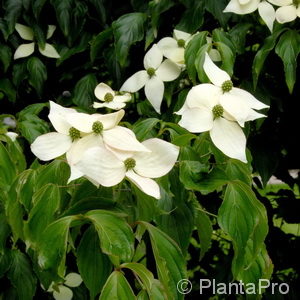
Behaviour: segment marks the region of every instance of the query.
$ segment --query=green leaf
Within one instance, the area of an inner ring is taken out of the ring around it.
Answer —
[[[231,39],[231,36],[226,32],[219,28],[217,28],[213,30],[212,34],[212,38],[213,42],[219,42],[224,44],[231,49],[232,52],[235,53],[235,47]]]
[[[168,295],[167,299],[171,299],[178,300],[183,299],[183,295],[177,293],[177,283],[182,279],[187,278],[185,267],[185,260],[180,249],[176,243],[167,235],[162,231],[150,224],[145,222],[139,222],[142,226],[146,228],[150,236],[151,243],[153,252],[155,258],[156,266],[158,277],[162,283]]]
[[[0,59],[3,65],[4,74],[6,72],[9,66],[11,61],[12,53],[11,48],[4,44],[0,44]]]
[[[40,59],[36,57],[31,57],[27,62],[27,67],[29,74],[29,82],[35,89],[38,95],[41,97],[43,90],[44,82],[46,81],[47,77],[47,71],[46,67]]]
[[[8,190],[10,187],[16,175],[16,168],[14,164],[8,151],[1,141],[0,143],[0,188],[4,190]]]
[[[74,3],[73,2],[75,1],[71,0],[63,0],[65,1],[57,0],[51,0],[51,3],[55,10],[58,23],[65,37],[68,37],[70,33],[71,29],[71,15]]]
[[[295,30],[290,30],[282,34],[276,46],[275,51],[278,56],[282,59],[284,66],[285,77],[286,81],[290,94],[293,92],[294,85],[296,81],[297,58],[300,51],[300,34]]]
[[[184,185],[186,189],[194,190],[199,191],[204,194],[207,194],[216,190],[220,188],[227,183],[228,179],[225,173],[222,169],[215,167],[212,170],[208,171],[208,165],[202,163],[197,160],[180,160],[180,172],[179,176],[180,180]]]
[[[227,162],[226,167],[226,173],[228,177],[230,180],[234,180],[238,178],[240,180],[249,186],[251,186],[252,181],[252,177],[251,175],[252,173],[248,165],[238,160],[233,159],[229,159]]]
[[[155,217],[155,220],[159,228],[171,237],[180,247],[184,256],[186,254],[194,225],[194,208],[187,192],[178,178],[178,173],[176,169],[173,169],[168,175],[160,179],[159,181],[161,188],[161,197],[158,203],[159,207],[165,212]]]
[[[17,173],[19,173],[25,170],[26,168],[26,159],[24,155],[23,150],[18,141],[13,141],[9,138],[7,137],[6,143],[6,147],[9,153],[11,158],[14,163],[17,170]]]
[[[10,280],[12,284],[16,289],[18,294],[18,300],[32,300],[35,293],[37,281],[35,277],[31,266],[27,257],[22,253],[18,250],[12,250],[11,253],[11,264],[7,275]]]
[[[134,248],[134,236],[131,227],[124,220],[119,214],[114,213],[110,211],[100,210],[93,210],[95,211],[90,211],[84,216],[88,219],[93,223],[98,234],[100,241],[101,248],[104,253],[108,255],[114,256],[122,261],[130,261],[133,256]]]
[[[69,216],[57,220],[49,225],[44,231],[40,241],[38,245],[39,250],[38,257],[38,263],[41,268],[46,270],[50,269],[56,274],[60,265],[64,263],[67,249],[67,245],[69,233],[69,228],[72,222],[77,217],[73,216]],[[64,277],[64,272],[61,272],[60,276]]]
[[[209,80],[203,68],[203,66],[205,58],[205,53],[210,50],[211,45],[209,44],[204,44],[204,45],[200,47],[195,57],[195,62],[194,62],[200,82],[205,83],[205,82],[209,82]]]
[[[112,28],[110,27],[105,30],[101,32],[95,37],[93,39],[91,42],[90,54],[90,58],[93,63],[100,53],[102,56],[102,51],[101,51],[105,44],[106,43],[112,38]]]
[[[128,282],[124,276],[120,271],[114,271],[109,277],[102,290],[99,300],[108,300],[106,299],[115,300],[135,300],[136,298]]]
[[[246,36],[250,29],[253,25],[251,23],[247,23],[241,22],[243,23],[239,23],[232,28],[229,32],[229,38],[232,43],[233,43],[234,47],[232,50],[234,51],[234,50],[239,54],[243,54],[245,51],[246,45],[245,47],[246,40]]]
[[[23,1],[21,0],[6,0],[3,6],[6,12],[5,17],[8,27],[8,35],[10,35],[15,29],[15,25],[17,20],[21,14],[22,10]]]
[[[37,244],[41,238],[46,227],[55,220],[55,214],[58,210],[60,205],[60,192],[58,186],[52,184],[48,184],[36,192],[33,196],[33,201],[34,205],[29,214],[28,219],[25,225],[25,234],[28,247],[30,242],[32,248],[37,248]]]
[[[86,109],[90,109],[95,99],[94,92],[94,90],[97,84],[97,79],[95,75],[93,74],[87,74],[78,81],[74,89],[73,103],[81,107]]]
[[[197,84],[196,83],[197,70],[195,64],[195,59],[198,51],[200,47],[207,44],[206,38],[208,34],[208,32],[206,31],[202,31],[194,36],[193,38],[188,44],[185,50],[185,62],[187,71],[190,79],[192,80],[193,84]]]
[[[39,18],[41,11],[43,8],[47,0],[34,0],[36,1],[32,1],[32,8],[34,15],[36,19],[40,19]]]
[[[151,295],[152,285],[153,285],[154,277],[152,273],[142,264],[132,262],[134,263],[125,263],[121,265],[120,264],[120,268],[126,268],[131,270],[140,280],[142,284],[142,287],[146,289],[149,295]]]
[[[0,92],[3,92],[7,97],[10,102],[15,102],[16,100],[16,92],[15,88],[12,84],[10,80],[6,78],[2,79],[0,79]]]
[[[65,186],[67,183],[70,174],[70,170],[69,166],[66,161],[56,159],[49,164],[47,165],[43,165],[41,169],[38,170],[38,176],[35,184],[37,189],[39,189],[45,185],[50,184],[48,183],[56,184],[61,186]]]
[[[155,118],[148,118],[144,120],[138,122],[133,125],[132,129],[136,135],[137,139],[141,141],[151,138],[155,137],[157,134],[156,130],[153,128],[157,127],[155,126],[161,122],[159,119]]]
[[[204,9],[205,5],[204,1],[195,1],[191,0],[189,1],[183,1],[183,3],[187,8],[182,15],[182,16],[178,25],[176,25],[176,29],[190,33],[194,32],[201,27],[204,21]]]
[[[230,14],[226,13],[223,12],[228,2],[227,0],[205,0],[206,10],[210,12],[220,24],[223,27],[225,27],[230,17]]]
[[[255,260],[252,262],[252,254],[251,252],[253,247],[251,245],[246,248],[245,263],[245,267],[239,275],[237,279],[243,281],[245,285],[248,283],[254,283],[256,287],[256,292],[257,294],[262,291],[259,291],[259,280],[264,279],[270,280],[273,270],[273,265],[271,260],[266,250],[265,244],[263,245]],[[249,295],[247,299],[258,299],[261,297],[257,297]]]
[[[228,183],[223,202],[218,213],[218,222],[221,228],[229,235],[232,240],[235,254],[232,264],[232,271],[235,279],[236,279],[244,267],[246,259],[250,266],[262,249],[264,240],[268,231],[267,217],[265,208],[256,198],[251,188],[241,181],[236,180]],[[246,247],[250,245],[251,242],[251,256],[246,258]]]
[[[90,1],[94,6],[95,7],[99,18],[103,25],[106,24],[107,19],[106,12],[106,5],[105,0],[90,0]]]
[[[128,53],[131,46],[134,43],[142,40],[144,36],[144,23],[146,20],[146,15],[142,13],[130,13],[122,16],[118,19],[112,23],[112,26],[115,39],[116,55],[119,62],[122,67],[126,66]]]
[[[201,249],[200,256],[200,261],[204,256],[206,252],[207,252],[211,245],[212,234],[213,230],[211,221],[204,209],[200,206],[199,202],[195,199],[194,203],[195,207],[195,214],[194,219],[195,225],[197,229],[198,235],[200,242]]]
[[[25,60],[17,63],[14,63],[13,67],[12,78],[13,84],[17,87],[25,80],[28,78],[27,65],[27,61]]]
[[[235,54],[229,46],[222,42],[216,42],[215,44],[221,56],[222,60],[221,69],[222,69],[228,73],[231,77],[233,75],[233,71],[235,59]]]
[[[9,223],[8,225],[6,217],[4,213],[0,213],[0,256],[3,255],[5,255],[6,242],[9,235],[11,231],[10,230]],[[0,273],[1,275],[1,270]]]
[[[2,253],[0,253],[0,277],[1,279],[8,270],[11,264],[11,255],[10,257],[11,250],[5,249],[6,250]]]
[[[254,58],[252,68],[252,72],[253,82],[254,88],[256,88],[258,79],[262,69],[265,61],[270,52],[272,51],[275,46],[277,40],[281,33],[285,31],[285,27],[284,29],[277,31],[273,32],[273,34],[267,37],[264,42],[263,46],[261,48],[256,54]]]
[[[86,286],[90,292],[91,299],[94,299],[101,290],[111,272],[112,266],[107,256],[101,252],[100,244],[98,236],[96,231],[91,226],[84,234],[81,239],[80,243],[77,249],[77,263],[80,274]]]

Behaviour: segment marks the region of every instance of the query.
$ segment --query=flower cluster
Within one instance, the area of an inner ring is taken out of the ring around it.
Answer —
[[[23,44],[20,45],[16,50],[14,54],[14,59],[16,59],[21,58],[29,56],[33,53],[35,48],[34,35],[33,31],[30,27],[17,23],[15,26],[15,28],[18,33],[22,39],[29,41],[31,41],[31,43]],[[46,43],[44,48],[38,46],[39,52],[43,55],[47,57],[54,58],[59,58],[60,56],[56,50],[51,44],[47,43]],[[46,38],[47,39],[51,38],[56,28],[56,26],[52,25],[48,25],[48,29],[47,33]]]
[[[272,33],[274,20],[276,19],[280,23],[285,23],[293,21],[298,17],[300,17],[300,0],[267,0],[269,1],[261,0],[230,0],[224,11],[225,12],[230,12],[243,15],[251,13],[257,10],[264,21]],[[275,12],[274,7],[270,4],[273,4],[278,7]]]
[[[203,67],[205,72],[212,84],[203,83],[193,87],[189,92],[183,107],[176,113],[182,116],[179,124],[191,132],[197,133],[202,132],[209,131],[213,143],[224,153],[228,156],[242,161],[247,162],[245,151],[246,149],[246,138],[241,127],[243,127],[245,122],[257,119],[265,116],[255,111],[268,107],[246,91],[234,87],[230,77],[226,72],[218,68],[212,61],[209,55],[206,53],[205,59]]]
[[[171,170],[177,159],[179,152],[178,147],[169,143],[156,138],[150,139],[140,143],[136,138],[135,134],[129,129],[118,125],[124,114],[124,110],[107,114],[91,114],[81,113],[71,108],[65,108],[51,101],[50,102],[50,109],[49,118],[56,132],[51,132],[40,136],[32,143],[31,148],[32,152],[41,160],[47,161],[66,154],[66,158],[71,170],[69,182],[78,178],[84,176],[96,185],[100,185],[110,187],[118,184],[126,177],[148,195],[159,198],[160,194],[159,185],[151,178],[157,178],[163,176]]]

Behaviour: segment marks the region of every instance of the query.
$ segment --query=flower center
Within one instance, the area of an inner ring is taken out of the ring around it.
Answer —
[[[101,134],[103,130],[103,128],[104,128],[102,123],[99,121],[97,121],[93,123],[92,128],[93,132],[96,134]]]
[[[147,70],[147,74],[151,77],[155,75],[155,69],[153,68],[148,68]]]
[[[226,93],[224,92],[228,92],[233,88],[233,84],[231,80],[228,80],[224,82],[223,83],[221,87],[223,92]]]
[[[110,93],[106,93],[104,97],[104,101],[107,102],[111,102],[113,100],[114,96]]]
[[[127,171],[133,169],[136,165],[136,161],[132,158],[127,158],[124,162],[124,163],[126,170]]]
[[[69,130],[69,136],[71,137],[72,141],[72,142],[78,139],[80,139],[80,131],[73,127],[72,126]]]
[[[185,47],[185,41],[183,39],[179,39],[178,41],[177,39],[177,43],[178,47],[183,48]]]
[[[293,0],[293,5],[296,6],[297,9],[300,4],[300,0]]]
[[[223,115],[224,109],[221,105],[215,105],[212,110],[214,118],[215,119],[221,117]]]

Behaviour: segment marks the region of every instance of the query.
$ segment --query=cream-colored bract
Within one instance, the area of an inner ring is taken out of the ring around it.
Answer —
[[[161,39],[157,44],[157,45],[162,52],[164,56],[172,61],[182,67],[185,64],[184,59],[184,54],[185,48],[193,36],[191,34],[181,31],[175,29],[173,32],[173,37],[166,37]]]
[[[162,102],[164,91],[164,82],[171,81],[175,80],[181,73],[181,68],[175,63],[168,59],[163,61],[163,55],[161,51],[155,43],[145,55],[144,60],[144,66],[145,70],[139,71],[126,80],[120,89],[120,91],[130,92],[134,93],[144,87],[146,97],[157,112],[160,113],[161,102]]]
[[[71,289],[68,287],[79,287],[82,282],[83,281],[80,275],[72,272],[72,273],[67,274],[64,279],[64,283],[62,284],[57,284],[55,289],[53,288],[54,284],[55,283],[52,283],[47,291],[53,293],[53,296],[55,300],[71,300],[73,297],[73,293]]]
[[[275,16],[277,21],[282,24],[285,23],[293,21],[298,17],[300,17],[300,6],[298,1],[298,5],[295,1],[291,0],[269,0],[269,2],[275,5],[280,7],[276,9],[276,13]]]
[[[14,59],[17,59],[29,56],[34,52],[35,45],[35,41],[27,44],[21,44],[16,50],[14,54]],[[30,27],[17,23],[15,26],[16,31],[17,31],[22,39],[29,41],[34,41],[34,35],[33,31]],[[51,44],[47,43],[46,43],[44,48],[39,47],[38,45],[39,52],[43,55],[47,57],[54,58],[59,58],[60,56],[56,50]],[[48,29],[47,33],[46,38],[47,39],[51,38],[56,28],[56,26],[52,25],[48,25]]]
[[[216,66],[212,61],[208,54],[206,53],[203,67],[206,74],[213,84],[206,83],[195,86],[190,90],[183,106],[177,113],[182,116],[179,124],[191,132],[196,133],[209,131],[212,140],[216,147],[220,149],[223,153],[232,158],[238,159],[247,163],[246,154],[246,138],[240,126],[244,126],[244,122],[260,118],[265,116],[255,111],[254,109],[261,109],[269,107],[259,101],[249,93],[241,89],[232,87],[230,90],[224,92],[223,87],[224,82],[230,82],[230,77],[227,73]],[[214,112],[215,107],[222,111],[217,117]]]
[[[267,1],[255,0],[231,0],[228,4],[224,10],[224,12],[230,12],[242,15],[251,13],[257,10],[258,9],[259,14],[268,27],[271,32],[272,32],[273,28],[273,24],[275,20],[275,10],[273,6]],[[268,1],[271,2],[273,1]]]
[[[88,177],[100,185],[107,186],[113,186],[121,182],[125,177],[133,183],[145,193],[155,198],[160,198],[160,190],[158,184],[151,178],[157,178],[165,175],[172,169],[177,159],[179,152],[179,148],[172,144],[157,138],[152,138],[142,142],[143,146],[150,150],[147,152],[136,151],[126,152],[118,150],[111,151],[102,147],[94,147],[87,150],[80,161],[76,164],[76,168]],[[134,165],[131,169],[126,169],[126,159],[130,159],[134,160]]]
[[[94,91],[95,96],[102,102],[94,102],[93,105],[94,108],[102,108],[104,107],[109,108],[114,110],[118,110],[123,108],[126,106],[126,102],[130,101],[131,100],[131,96],[129,93],[125,93],[121,95],[117,95],[115,91],[109,86],[104,83],[99,83],[96,87]]]

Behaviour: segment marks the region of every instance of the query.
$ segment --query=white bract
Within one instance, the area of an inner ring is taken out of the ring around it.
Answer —
[[[275,10],[271,4],[266,1],[256,0],[231,0],[228,4],[224,10],[224,12],[230,12],[243,15],[251,13],[258,9],[259,14],[268,27],[271,32],[272,32],[273,28],[273,24],[275,20]]]
[[[173,32],[173,38],[171,37],[166,37],[160,40],[157,44],[157,45],[162,52],[164,56],[179,65],[182,66],[184,65],[184,56],[185,48],[190,40],[191,40],[192,36],[191,34],[181,31],[175,29]]]
[[[160,198],[160,190],[158,184],[151,178],[157,178],[165,175],[172,169],[177,159],[179,152],[179,148],[171,143],[155,138],[142,142],[143,146],[150,150],[148,152],[138,152],[110,151],[102,147],[94,147],[87,150],[79,161],[76,166],[80,171],[97,183],[104,186],[113,186],[121,182],[126,177],[140,189],[145,193],[155,198]]]
[[[246,162],[245,147],[246,149],[246,138],[240,126],[244,126],[245,122],[266,116],[264,116],[253,109],[262,109],[268,106],[259,101],[248,92],[238,88],[234,88],[228,74],[224,71],[218,68],[211,60],[208,54],[206,54],[203,68],[206,74],[213,84],[201,84],[193,87],[188,94],[183,107],[176,113],[183,116],[179,123],[183,127],[190,131],[195,133],[209,131],[213,143],[224,153],[228,156]]]
[[[213,61],[217,62],[222,60],[220,52],[217,49],[213,48],[213,41],[211,37],[206,37],[207,44],[210,44],[211,45],[211,49],[208,52],[208,54]]]
[[[95,96],[103,103],[96,102],[92,103],[94,108],[99,108],[106,107],[111,109],[118,110],[125,107],[127,102],[131,100],[131,96],[129,93],[125,93],[121,95],[117,95],[115,91],[110,88],[112,87],[110,87],[104,83],[99,83],[96,87],[94,91]]]
[[[17,133],[8,131],[8,132],[5,133],[6,136],[10,138],[13,142],[17,140],[15,139],[19,136],[18,135]]]
[[[69,274],[65,276],[63,284],[58,284],[56,285],[53,283],[52,283],[47,291],[53,293],[53,296],[55,300],[71,300],[73,297],[73,293],[71,289],[68,287],[77,287],[82,283],[82,279],[80,275],[76,273],[69,273]],[[55,288],[54,289],[54,284],[55,286]]]
[[[298,17],[300,17],[300,1],[298,0],[269,0],[269,2],[277,6],[281,7],[277,8],[275,16],[276,16],[276,20],[280,23],[285,23],[293,21]]]
[[[145,70],[139,71],[126,80],[119,91],[136,92],[144,87],[146,97],[152,105],[157,112],[160,113],[161,102],[162,102],[164,91],[164,82],[175,80],[180,74],[181,70],[175,63],[168,59],[163,61],[163,55],[160,49],[159,49],[155,43],[150,50],[146,54],[144,58],[144,64]]]
[[[35,44],[34,39],[34,35],[33,31],[30,27],[17,23],[15,26],[16,31],[18,32],[21,38],[28,41],[32,41],[31,43],[25,44],[21,44],[16,50],[14,54],[14,59],[22,58],[25,57],[29,56],[34,52]],[[60,56],[56,50],[51,44],[47,43],[46,43],[44,48],[39,47],[38,45],[39,51],[40,53],[45,56],[52,58],[59,58]],[[56,28],[56,26],[52,25],[48,25],[48,29],[46,39],[47,39],[51,38]]]

